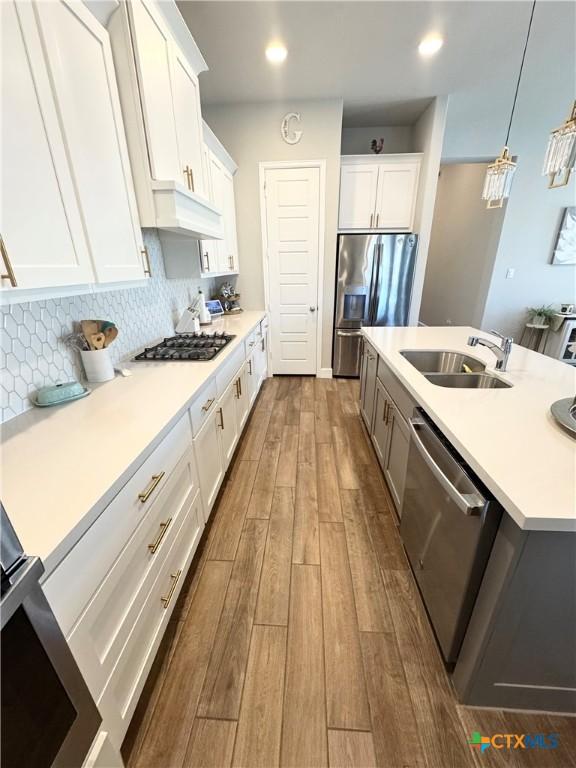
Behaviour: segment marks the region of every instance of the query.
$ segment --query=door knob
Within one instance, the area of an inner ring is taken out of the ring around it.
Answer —
[[[316,307],[312,306],[309,307],[310,312],[314,312],[316,311]]]

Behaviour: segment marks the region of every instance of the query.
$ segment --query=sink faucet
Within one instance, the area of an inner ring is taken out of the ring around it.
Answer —
[[[491,350],[497,357],[495,368],[501,371],[506,371],[506,368],[513,341],[513,337],[506,337],[496,331],[489,331],[500,338],[500,344],[496,344],[484,338],[476,336],[470,336],[467,343],[470,347],[479,345],[484,346]]]

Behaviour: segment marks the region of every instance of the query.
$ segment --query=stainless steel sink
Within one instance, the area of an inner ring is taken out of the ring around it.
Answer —
[[[485,370],[486,365],[481,361],[473,357],[461,353],[442,350],[404,350],[399,353],[418,370],[424,373],[441,373],[445,374],[458,373],[463,373],[466,371],[465,366],[473,372],[481,372]]]
[[[513,386],[505,381],[488,373],[425,373],[424,375],[427,380],[438,386],[453,388],[492,389],[495,388],[509,388]]]

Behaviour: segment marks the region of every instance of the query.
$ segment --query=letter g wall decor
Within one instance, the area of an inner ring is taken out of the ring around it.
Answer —
[[[293,129],[291,125],[293,120],[299,123],[301,118],[300,113],[290,112],[285,115],[281,124],[281,135],[283,140],[287,143],[293,145],[298,143],[302,137],[304,131]]]

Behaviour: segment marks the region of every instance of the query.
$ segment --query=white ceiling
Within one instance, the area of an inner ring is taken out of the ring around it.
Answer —
[[[206,104],[342,97],[345,126],[403,125],[413,123],[435,95],[451,94],[449,118],[494,125],[500,137],[506,126],[532,3],[522,0],[491,2],[484,0],[450,1],[326,2],[242,2],[183,0],[177,3],[210,69],[201,75],[202,102]],[[566,77],[574,90],[574,3],[539,0],[536,10],[533,39],[527,57],[547,64],[551,75],[563,69],[562,112],[568,110],[570,99],[566,91]],[[416,51],[420,39],[432,31],[442,35],[446,42],[437,56],[423,60]],[[264,49],[272,38],[280,38],[288,47],[288,59],[280,68],[271,65],[265,60]]]

